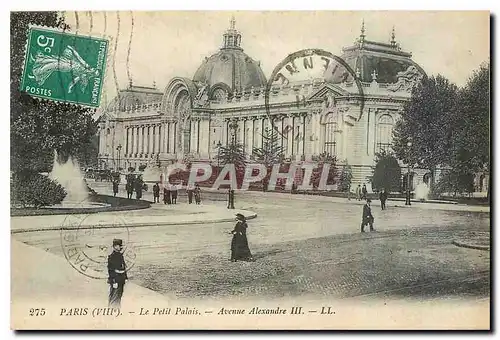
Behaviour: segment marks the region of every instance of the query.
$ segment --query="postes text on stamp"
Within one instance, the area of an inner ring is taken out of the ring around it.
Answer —
[[[99,107],[102,90],[104,83],[104,79],[109,42],[105,39],[75,34],[44,27],[30,26],[28,36],[24,67],[20,90],[34,97],[63,102],[67,102],[90,107]]]

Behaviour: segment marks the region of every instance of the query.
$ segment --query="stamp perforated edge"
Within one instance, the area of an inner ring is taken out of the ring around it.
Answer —
[[[47,98],[38,96],[34,96],[22,90],[23,84],[23,80],[26,70],[26,62],[28,55],[28,48],[30,41],[32,28],[55,32],[68,35],[77,35],[79,34],[70,29],[66,30],[59,27],[52,27],[43,25],[33,24],[29,23],[25,33],[26,41],[24,48],[23,71],[21,74],[21,78],[19,82],[19,86],[17,90],[22,93],[25,93],[35,100],[42,102],[48,101],[67,104],[74,107],[90,109],[94,111],[102,109],[102,98],[105,90],[104,87],[107,81],[108,72],[107,71],[111,63],[111,59],[110,46],[114,43],[115,39],[113,36],[106,34],[102,34],[98,37],[98,33],[91,32],[82,36],[101,41],[107,41],[108,43],[105,66],[103,73],[102,80],[103,86],[99,98],[99,106],[94,106],[83,103],[53,98]]]

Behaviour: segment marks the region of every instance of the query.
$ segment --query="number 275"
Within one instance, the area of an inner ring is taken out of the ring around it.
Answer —
[[[29,312],[29,315],[32,316],[44,316],[46,312],[45,313],[45,308],[35,308],[37,309],[31,308]]]

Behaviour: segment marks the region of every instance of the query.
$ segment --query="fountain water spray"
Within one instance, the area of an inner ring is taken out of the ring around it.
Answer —
[[[84,177],[81,172],[77,161],[70,156],[66,162],[64,163],[59,162],[58,152],[54,150],[53,170],[49,174],[49,178],[59,183],[65,190],[67,194],[62,203],[62,205],[69,203],[80,203],[88,201],[88,191],[84,179]]]
[[[423,183],[418,184],[415,189],[415,197],[416,199],[424,201],[428,199],[429,192],[429,188],[426,183],[421,182]]]

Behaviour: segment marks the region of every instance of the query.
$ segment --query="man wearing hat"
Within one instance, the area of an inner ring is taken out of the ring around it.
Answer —
[[[374,218],[371,212],[371,206],[370,208],[371,199],[367,197],[366,202],[366,203],[363,207],[362,219],[361,228],[361,232],[364,232],[364,228],[368,223],[370,226],[370,231],[375,231],[373,227]]]
[[[122,252],[123,248],[123,243],[121,239],[113,239],[113,251],[108,257],[108,275],[109,273],[108,282],[110,284],[109,301],[109,307],[115,307],[119,308],[121,303],[121,299],[123,294],[124,286],[127,279],[126,266]]]

